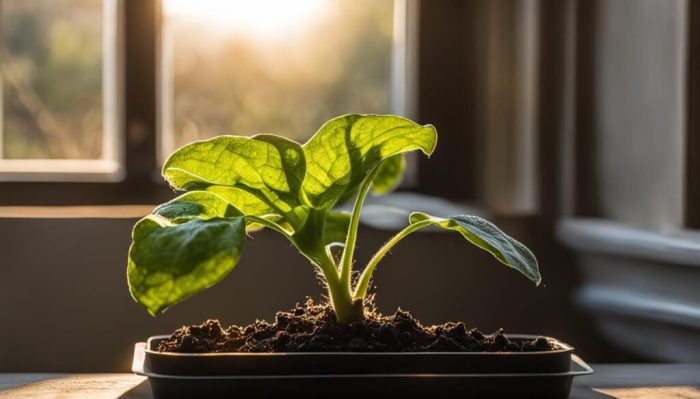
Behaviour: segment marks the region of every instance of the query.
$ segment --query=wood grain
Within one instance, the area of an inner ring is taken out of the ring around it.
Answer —
[[[111,399],[118,398],[128,399],[151,398],[150,388],[144,377],[128,374],[1,374],[0,379],[0,398],[7,399],[44,399],[53,398],[98,399]]]

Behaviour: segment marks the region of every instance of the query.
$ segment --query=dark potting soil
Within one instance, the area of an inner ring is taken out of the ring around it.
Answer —
[[[314,304],[310,298],[305,304],[298,304],[290,311],[277,313],[274,323],[259,321],[244,327],[233,325],[224,329],[217,320],[208,320],[200,325],[185,326],[175,331],[169,339],[161,341],[157,349],[161,352],[199,353],[216,352],[451,352],[458,351],[481,352],[524,352],[556,350],[556,346],[544,337],[525,342],[510,340],[501,329],[487,336],[476,329],[467,329],[462,322],[449,322],[444,324],[425,327],[409,313],[400,309],[390,316],[385,316],[369,309],[364,320],[345,325],[337,324],[330,304]]]

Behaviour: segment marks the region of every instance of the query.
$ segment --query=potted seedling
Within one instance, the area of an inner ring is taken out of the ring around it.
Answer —
[[[171,335],[151,337],[148,342],[137,347],[134,370],[150,376],[155,395],[227,395],[233,392],[259,396],[297,393],[301,396],[357,396],[357,389],[414,396],[454,393],[567,396],[574,371],[570,370],[572,348],[551,338],[532,336],[506,336],[500,331],[487,336],[458,322],[426,327],[401,310],[387,317],[376,312],[367,297],[376,266],[396,244],[418,230],[430,227],[452,230],[539,285],[541,279],[536,259],[530,250],[485,219],[469,215],[438,217],[419,212],[410,213],[407,226],[386,242],[357,274],[353,273],[354,254],[362,206],[368,193],[383,194],[395,188],[404,170],[404,154],[415,150],[431,156],[437,143],[436,129],[396,116],[352,114],[329,120],[303,145],[280,136],[262,134],[250,137],[221,136],[187,145],[174,152],[163,166],[163,177],[176,190],[185,192],[178,197],[161,205],[134,225],[127,272],[131,296],[153,316],[213,285],[230,273],[239,261],[248,232],[265,227],[286,237],[319,273],[327,291],[327,302],[298,304],[291,311],[278,313],[273,323],[259,321],[248,326],[223,328],[216,320],[181,328]],[[333,209],[347,200],[355,202],[351,213]]]

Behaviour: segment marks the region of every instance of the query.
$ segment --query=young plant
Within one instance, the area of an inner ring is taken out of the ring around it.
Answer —
[[[186,193],[159,206],[149,215],[137,222],[133,230],[127,272],[131,296],[154,316],[171,306],[217,283],[229,273],[239,261],[246,238],[246,229],[269,228],[286,237],[322,274],[338,322],[347,323],[363,318],[363,304],[376,266],[399,241],[416,231],[431,226],[457,231],[472,244],[489,252],[502,263],[517,270],[539,285],[540,277],[536,258],[525,246],[507,235],[490,222],[476,216],[464,215],[441,218],[417,212],[410,215],[407,226],[381,247],[353,283],[352,268],[360,215],[366,195],[371,190],[377,194],[387,193],[398,184],[404,169],[403,153],[418,150],[429,156],[435,149],[438,134],[432,125],[422,126],[404,118],[393,116],[352,114],[327,121],[310,140],[303,145],[279,136],[264,134],[251,137],[221,136],[187,145],[176,151],[164,164],[163,175],[173,188]],[[333,211],[334,206],[340,202],[355,197],[352,213]],[[341,249],[338,259],[334,256],[333,247]]]

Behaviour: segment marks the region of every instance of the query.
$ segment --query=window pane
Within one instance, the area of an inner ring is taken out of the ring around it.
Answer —
[[[164,0],[165,21],[162,48],[162,149],[165,155],[174,149],[191,141],[225,133],[236,134],[274,133],[302,141],[312,135],[322,122],[334,116],[351,112],[372,113],[385,113],[389,111],[390,76],[392,51],[393,0],[250,0],[244,1],[190,0]]]
[[[105,142],[103,114],[103,0],[0,0],[0,57],[1,75],[0,159],[100,159],[105,157]]]

